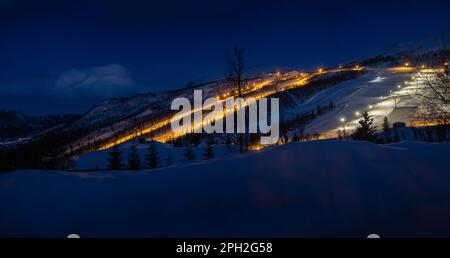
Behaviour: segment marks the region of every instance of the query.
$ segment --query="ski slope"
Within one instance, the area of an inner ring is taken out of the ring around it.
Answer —
[[[410,119],[408,115],[399,116],[393,116],[389,115],[394,111],[397,101],[397,110],[403,107],[414,108],[409,111],[414,111],[416,104],[412,98],[413,88],[417,86],[412,78],[413,73],[398,72],[381,69],[368,70],[366,74],[356,79],[337,84],[316,94],[306,101],[293,109],[286,111],[287,116],[293,117],[297,114],[308,112],[316,109],[317,105],[326,106],[331,100],[338,106],[331,112],[318,117],[306,126],[305,132],[312,134],[315,133],[320,133],[324,138],[335,137],[338,129],[342,130],[345,126],[346,131],[350,132],[355,129],[363,111],[368,111],[374,118],[374,122],[380,129],[385,115],[392,119],[391,122],[401,121],[407,123]]]

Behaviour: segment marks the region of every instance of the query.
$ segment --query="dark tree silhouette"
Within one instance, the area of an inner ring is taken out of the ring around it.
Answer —
[[[113,151],[109,152],[108,164],[108,168],[117,170],[118,169],[122,169],[124,165],[123,166],[122,159],[122,154],[118,145],[115,145],[112,150]]]
[[[128,156],[127,169],[132,170],[137,170],[140,168],[141,164],[139,155],[136,150],[136,146],[134,144],[131,149],[130,155]]]
[[[160,160],[159,159],[159,153],[158,153],[156,145],[154,141],[150,141],[148,149],[148,153],[145,156],[145,158],[147,162],[147,166],[150,170],[151,169],[157,168],[158,165]]]
[[[375,131],[376,133],[376,126],[373,126],[373,116],[369,115],[367,111],[366,111],[362,113],[362,118],[359,122],[360,126],[357,127],[355,131],[352,135],[352,138],[356,140],[363,140],[368,141],[375,142],[376,138]]]
[[[385,115],[383,122],[383,130],[384,132],[388,132],[390,129],[390,125],[387,117]]]
[[[383,129],[385,136],[385,141],[386,143],[390,143],[391,142],[390,129],[390,125],[387,117],[385,115],[383,122]]]
[[[184,154],[184,157],[188,160],[193,160],[195,159],[195,155],[193,151],[191,146],[188,144],[186,148],[186,150]]]
[[[226,72],[226,78],[229,84],[237,90],[239,99],[242,96],[242,89],[244,86],[246,79],[244,79],[245,70],[246,70],[244,63],[244,50],[236,46],[234,46],[233,50],[225,50]],[[238,141],[240,153],[244,152],[243,134],[239,132],[238,137]]]

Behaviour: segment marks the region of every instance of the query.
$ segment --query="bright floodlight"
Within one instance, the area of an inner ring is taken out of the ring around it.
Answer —
[[[359,116],[360,114],[361,113],[357,111],[356,113],[355,111],[355,116]]]
[[[401,88],[401,86],[399,85],[397,85],[397,88]]]
[[[341,117],[340,120],[341,122],[345,122],[345,118],[343,117]]]
[[[373,106],[371,105],[367,106],[370,108],[368,109],[372,109]]]

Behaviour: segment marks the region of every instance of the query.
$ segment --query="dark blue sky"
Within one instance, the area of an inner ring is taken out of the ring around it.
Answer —
[[[450,22],[448,1],[281,1],[155,1],[63,1],[59,0],[47,1],[0,0],[0,109],[18,109],[31,114],[54,113],[81,113],[101,99],[117,96],[125,96],[142,92],[153,92],[182,87],[189,81],[201,82],[221,77],[224,72],[224,49],[236,44],[246,49],[246,64],[255,71],[285,68],[314,69],[380,53],[398,43],[422,40],[443,32],[449,28]]]

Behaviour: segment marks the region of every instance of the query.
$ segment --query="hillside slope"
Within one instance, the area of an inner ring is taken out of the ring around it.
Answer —
[[[30,135],[33,134],[38,133],[56,126],[61,125],[67,122],[73,121],[81,117],[77,115],[59,115],[37,116],[30,116],[23,113],[19,111],[0,110],[0,138],[6,138],[10,137],[15,138],[32,136]]]

